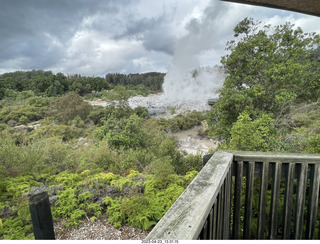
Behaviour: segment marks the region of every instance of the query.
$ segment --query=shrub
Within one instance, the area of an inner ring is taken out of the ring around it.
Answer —
[[[270,115],[262,114],[258,119],[252,120],[247,112],[242,112],[244,113],[240,114],[237,121],[233,126],[231,130],[231,138],[229,146],[229,149],[233,150],[256,151],[267,151],[278,150],[277,145],[279,138],[278,132],[273,127],[274,120],[272,119]]]
[[[82,129],[71,126],[63,125],[50,125],[46,126],[42,126],[36,130],[32,131],[28,137],[29,140],[39,139],[45,137],[43,138],[55,137],[60,139],[64,141],[70,141],[83,135],[83,131]]]
[[[78,94],[74,92],[70,92],[58,100],[54,106],[53,110],[53,114],[56,120],[64,124],[68,124],[69,121],[75,119],[78,115],[82,120],[86,120],[92,109],[92,106],[88,103],[84,101],[83,100]]]
[[[145,147],[145,137],[148,135],[141,129],[143,120],[134,114],[129,117],[129,119],[122,118],[119,122],[113,119],[108,120],[105,125],[101,128],[95,131],[95,136],[99,139],[105,138],[112,147],[116,148],[120,148],[122,147],[126,149],[131,148]]]
[[[29,119],[27,117],[23,115],[23,116],[20,117],[19,122],[19,123],[23,124],[27,124],[29,121]]]
[[[0,112],[0,119],[5,122],[12,121],[19,121],[21,117],[27,118],[24,120],[32,121],[36,121],[41,119],[45,117],[46,108],[43,107],[41,108],[28,105],[21,105],[19,106],[9,106],[5,108],[3,108]]]

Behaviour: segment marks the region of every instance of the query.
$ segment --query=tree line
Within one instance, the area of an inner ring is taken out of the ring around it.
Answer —
[[[78,74],[70,75],[65,75],[61,73],[53,74],[52,71],[36,70],[30,71],[17,71],[0,75],[0,99],[7,97],[11,97],[15,96],[16,92],[29,91],[33,91],[35,95],[42,96],[48,96],[52,97],[56,96],[60,96],[69,92],[73,91],[82,96],[89,93],[112,89],[116,85],[134,86],[141,85],[148,90],[152,92],[160,92],[162,86],[164,74],[155,72],[140,74],[107,74],[105,78],[99,77],[86,77]]]

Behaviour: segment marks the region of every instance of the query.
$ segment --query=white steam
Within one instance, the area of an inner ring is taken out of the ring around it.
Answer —
[[[224,28],[222,23],[223,17],[227,10],[222,3],[212,1],[209,7],[205,8],[204,15],[199,19],[194,19],[190,21],[187,27],[188,32],[178,43],[170,66],[164,80],[163,89],[163,100],[168,104],[179,104],[196,99],[218,98],[218,91],[222,86],[225,77],[223,71],[217,67],[200,67],[199,57],[205,53],[219,46],[219,37],[223,31],[221,28]]]
[[[129,99],[129,104],[131,107],[142,106],[148,107],[149,111],[154,114],[169,112],[170,108],[174,107],[176,114],[188,110],[195,110],[200,111],[205,110],[209,110],[208,99],[217,98],[219,95],[219,90],[222,86],[225,78],[222,68],[218,66],[214,66],[217,62],[212,61],[212,65],[207,61],[204,67],[200,60],[204,58],[211,60],[220,61],[221,56],[211,57],[219,50],[224,49],[226,41],[221,39],[230,31],[230,18],[225,16],[230,16],[232,9],[228,8],[222,2],[212,1],[210,5],[205,9],[202,16],[192,19],[186,27],[187,34],[180,39],[177,44],[174,53],[171,64],[164,79],[163,90],[163,94],[146,97],[137,97]]]

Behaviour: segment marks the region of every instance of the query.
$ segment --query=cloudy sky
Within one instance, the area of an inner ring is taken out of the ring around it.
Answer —
[[[76,73],[89,76],[103,76],[108,72],[132,73],[156,71],[165,72],[173,65],[180,65],[175,59],[181,59],[190,60],[187,66],[212,66],[219,63],[221,56],[226,54],[225,48],[226,42],[232,38],[233,27],[245,17],[252,17],[273,24],[281,24],[288,21],[301,27],[306,32],[315,32],[320,33],[320,18],[291,12],[238,4],[220,2],[215,0],[85,0],[0,0],[0,73],[22,70],[40,69],[51,70],[55,73],[74,74]]]

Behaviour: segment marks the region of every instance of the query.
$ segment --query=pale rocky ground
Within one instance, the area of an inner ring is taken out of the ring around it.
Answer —
[[[54,223],[55,236],[56,240],[143,240],[147,236],[150,231],[145,231],[137,228],[133,228],[127,225],[123,225],[122,227],[116,229],[109,224],[106,217],[102,217],[97,220],[93,222],[88,218],[84,220],[82,224],[76,229],[74,228],[67,228],[62,226],[61,222]]]
[[[179,147],[180,150],[185,151],[189,154],[193,154],[194,155],[198,154],[205,155],[209,150],[210,149],[215,149],[219,146],[219,142],[203,137],[199,136],[198,131],[204,126],[198,126],[189,130],[177,132],[178,133],[173,133],[177,138],[180,146]]]

